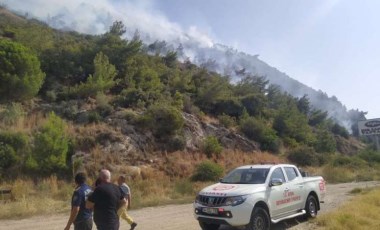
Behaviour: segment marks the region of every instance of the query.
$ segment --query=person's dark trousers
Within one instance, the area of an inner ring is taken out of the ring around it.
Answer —
[[[102,224],[100,223],[96,224],[97,230],[119,230],[119,222],[118,222],[114,224]]]
[[[87,218],[89,219],[77,222],[74,223],[74,230],[92,230],[93,223],[92,218]]]

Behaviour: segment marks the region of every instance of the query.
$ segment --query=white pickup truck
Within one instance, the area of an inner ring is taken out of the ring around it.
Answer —
[[[310,217],[315,217],[325,196],[325,182],[323,178],[319,176],[313,177],[303,177],[297,167],[287,164],[267,164],[265,165],[251,165],[239,167],[233,170],[216,184],[207,187],[200,191],[194,203],[194,214],[200,225],[203,230],[217,230],[222,225],[227,225],[237,227],[244,227],[248,230],[269,230],[271,223],[276,223],[280,221],[302,215],[306,215]]]

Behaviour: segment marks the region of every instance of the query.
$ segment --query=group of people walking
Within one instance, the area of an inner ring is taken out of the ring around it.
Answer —
[[[126,210],[130,208],[131,202],[131,193],[130,189],[126,183],[126,176],[120,176],[117,181],[118,185],[111,183],[111,174],[109,170],[104,169],[100,171],[98,179],[96,180],[94,189],[86,184],[86,175],[83,173],[78,173],[75,177],[76,188],[72,197],[70,217],[64,230],[69,230],[72,224],[74,224],[74,230],[92,230],[93,222],[94,220],[97,230],[119,230],[120,223],[119,220],[121,218],[126,220],[131,227],[130,230],[134,230],[137,224],[128,214]]]

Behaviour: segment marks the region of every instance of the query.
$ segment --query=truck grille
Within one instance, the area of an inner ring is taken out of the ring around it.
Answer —
[[[199,195],[198,202],[205,206],[222,206],[225,202],[227,198],[225,197],[217,197],[207,196]]]

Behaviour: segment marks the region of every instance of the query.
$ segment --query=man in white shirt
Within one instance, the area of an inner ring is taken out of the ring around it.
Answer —
[[[137,225],[137,223],[133,221],[133,220],[127,213],[127,209],[129,209],[131,204],[131,192],[129,187],[126,183],[126,178],[124,175],[120,175],[118,179],[118,184],[120,187],[120,188],[124,194],[126,200],[128,201],[127,206],[123,206],[118,210],[118,214],[120,218],[122,218],[127,221],[127,223],[131,225],[131,226],[130,230],[134,230]]]

